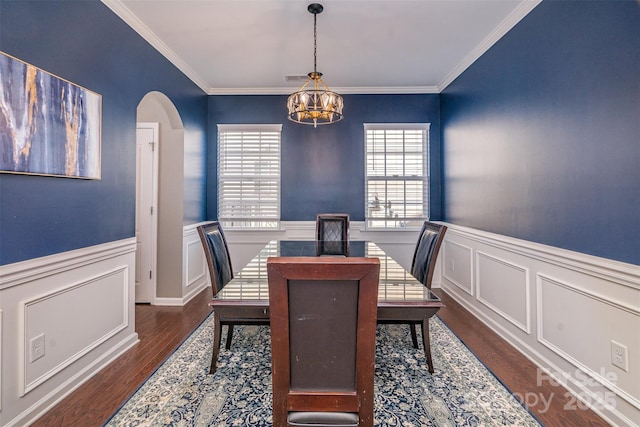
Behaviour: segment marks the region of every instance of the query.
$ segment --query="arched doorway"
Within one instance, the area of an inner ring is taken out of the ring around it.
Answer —
[[[159,299],[181,297],[182,269],[182,246],[184,182],[184,126],[176,108],[167,96],[159,92],[149,92],[139,103],[137,110],[138,135],[141,139],[137,143],[136,180],[137,184],[136,197],[136,237],[139,242],[136,255],[136,289],[141,285],[140,292],[136,291],[136,302],[148,302],[154,305]],[[153,133],[156,128],[156,140],[148,140]],[[153,201],[154,206],[147,206],[149,201]]]

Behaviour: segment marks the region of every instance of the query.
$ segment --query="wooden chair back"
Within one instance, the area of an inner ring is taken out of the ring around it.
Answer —
[[[380,263],[378,258],[346,257],[342,258],[298,257],[270,257],[267,262],[269,289],[272,359],[273,423],[274,427],[316,425],[373,426],[373,390],[377,300]]]
[[[349,256],[349,214],[317,214],[316,221],[316,255],[320,256],[324,255]]]

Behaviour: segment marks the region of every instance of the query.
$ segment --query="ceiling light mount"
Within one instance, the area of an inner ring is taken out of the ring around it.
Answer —
[[[309,4],[307,9],[308,9],[309,12],[315,15],[322,13],[323,11],[323,7],[321,4],[315,3],[311,3],[313,4]],[[315,16],[314,17],[314,22],[315,20]]]
[[[323,11],[323,5],[316,3],[308,4],[308,11],[314,15],[314,71],[308,74],[308,79],[297,92],[290,95],[287,102],[288,114],[288,118],[296,123],[307,124],[311,124],[315,127],[319,124],[330,124],[342,120],[343,98],[338,94],[330,90],[322,80],[322,73],[317,71],[317,15]]]

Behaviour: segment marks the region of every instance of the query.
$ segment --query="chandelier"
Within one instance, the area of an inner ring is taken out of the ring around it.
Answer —
[[[323,5],[314,3],[308,6],[308,11],[314,15],[314,71],[309,73],[307,80],[298,91],[290,95],[287,102],[288,114],[288,118],[296,123],[317,125],[334,123],[343,119],[343,98],[338,93],[331,91],[321,79],[323,73],[317,72],[317,15],[323,11]]]

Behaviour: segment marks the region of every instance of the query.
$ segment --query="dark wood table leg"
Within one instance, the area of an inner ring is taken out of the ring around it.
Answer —
[[[227,326],[228,330],[226,342],[225,347],[228,351],[231,347],[231,345],[233,334],[233,328],[234,328],[233,324],[228,324]]]
[[[434,370],[430,347],[429,320],[429,318],[425,317],[422,323],[422,333],[425,356],[427,360],[428,368],[429,371],[432,375],[434,372]]]
[[[217,367],[216,365],[220,349],[221,337],[221,325],[220,316],[214,309],[214,329],[213,348],[210,369],[209,373],[213,375],[216,371]]]
[[[408,326],[410,326],[410,329],[412,341],[414,348],[419,348],[418,346],[418,342],[417,337],[415,324],[413,323],[412,323]]]

